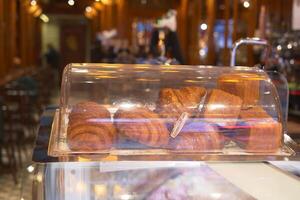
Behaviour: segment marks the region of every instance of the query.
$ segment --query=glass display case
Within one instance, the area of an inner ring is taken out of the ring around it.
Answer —
[[[296,199],[300,196],[299,169],[295,172],[289,168],[299,167],[299,162],[286,162],[290,160],[300,160],[295,155],[297,151],[293,142],[286,134],[286,121],[282,115],[281,101],[271,76],[260,69],[247,67],[180,66],[158,65],[73,64],[72,64],[66,67],[62,81],[60,106],[56,109],[52,108],[44,113],[33,154],[34,164],[27,168],[32,180],[32,200],[51,200],[116,199],[120,200],[141,199],[149,200],[164,199]],[[285,160],[278,165],[276,160]],[[286,82],[281,82],[284,90]]]
[[[66,67],[63,75],[61,91],[61,104],[55,115],[51,135],[48,154],[56,157],[79,156],[142,156],[147,155],[158,156],[175,160],[179,159],[180,155],[205,155],[220,156],[225,155],[242,156],[261,155],[288,156],[293,154],[293,150],[284,144],[283,136],[286,132],[285,119],[283,121],[279,95],[269,76],[262,70],[257,68],[243,67],[184,66],[168,65],[130,65],[108,64],[71,64]]]
[[[292,173],[284,171],[277,167],[298,167],[299,174],[299,162],[290,164],[262,163],[215,163],[194,162],[170,161],[126,161],[124,162],[65,162],[41,164],[37,164],[31,167],[32,171],[31,176],[34,187],[32,197],[33,200],[100,200],[165,200],[169,199],[176,200],[186,200],[201,199],[214,200],[218,199],[227,200],[238,199],[243,200],[262,199],[285,199],[294,200],[299,199],[300,191],[299,177]]]

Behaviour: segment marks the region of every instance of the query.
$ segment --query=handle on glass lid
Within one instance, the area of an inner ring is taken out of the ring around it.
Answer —
[[[236,55],[236,51],[238,47],[245,44],[246,45],[261,45],[266,47],[267,48],[267,52],[266,61],[269,56],[271,48],[267,40],[258,38],[244,38],[237,40],[233,45],[233,46],[231,54],[230,66],[233,67],[235,66]]]

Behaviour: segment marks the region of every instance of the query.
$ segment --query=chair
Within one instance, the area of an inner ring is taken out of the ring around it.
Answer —
[[[16,184],[18,183],[17,174],[17,163],[15,155],[16,143],[15,144],[16,135],[12,134],[6,134],[4,130],[4,119],[5,117],[3,111],[4,109],[5,111],[6,107],[1,100],[0,103],[0,164],[1,168],[6,169],[10,172],[12,176],[15,183]],[[5,163],[5,158],[7,159],[7,163]],[[10,113],[5,113],[8,114]]]

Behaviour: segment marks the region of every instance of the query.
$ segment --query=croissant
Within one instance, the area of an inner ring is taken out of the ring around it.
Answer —
[[[237,135],[232,139],[235,141],[241,146],[248,152],[276,152],[280,148],[282,140],[283,135],[282,134],[282,124],[275,120],[261,107],[257,106],[246,110],[242,110],[240,114],[240,118],[243,123],[244,128],[238,131]]]
[[[229,74],[225,74],[219,77],[217,82],[218,88],[226,92],[230,93],[239,97],[243,100],[243,106],[256,105],[259,101],[260,96],[259,94],[260,80],[263,80],[263,78],[256,74],[246,73],[233,73]]]
[[[240,97],[233,95],[218,89],[212,89],[210,93],[207,101],[205,105],[204,106],[204,111],[203,113],[205,120],[213,123],[225,125],[235,125],[238,119],[240,112],[242,104],[242,101]]]
[[[119,133],[127,137],[132,140],[151,147],[162,147],[168,144],[169,138],[169,133],[165,125],[161,120],[157,114],[146,108],[134,108],[129,110],[123,109],[119,109],[115,114],[114,118],[117,129]]]
[[[180,150],[188,150],[205,151],[220,150],[223,146],[223,136],[218,133],[218,129],[206,123],[200,121],[192,120],[192,122],[188,122],[183,128],[179,134],[173,141],[171,144],[171,149]]]
[[[67,131],[67,142],[70,149],[76,151],[88,151],[103,150],[110,149],[116,141],[116,131],[111,120],[110,114],[108,110],[104,107],[96,103],[92,102],[82,102],[75,105],[69,115],[69,123]]]
[[[177,118],[184,112],[186,112],[190,114],[190,116],[193,116],[197,114],[197,110],[202,98],[206,93],[206,92],[205,88],[193,86],[189,87],[185,87],[180,89],[177,89],[165,88],[160,91],[157,106],[157,110],[161,117],[164,118]]]
[[[104,107],[95,102],[87,101],[83,102],[81,102],[73,106],[71,113],[69,115],[69,121],[74,121],[87,119],[92,118],[110,118],[110,112]]]

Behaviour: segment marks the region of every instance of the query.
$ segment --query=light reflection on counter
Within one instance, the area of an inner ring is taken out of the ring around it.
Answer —
[[[97,184],[93,186],[95,187],[94,188],[95,196],[99,198],[103,198],[107,197],[108,193],[107,190],[107,186],[103,184]]]
[[[136,81],[140,81],[149,82],[158,82],[161,80],[159,79],[151,79],[143,78],[140,78],[136,79]]]

